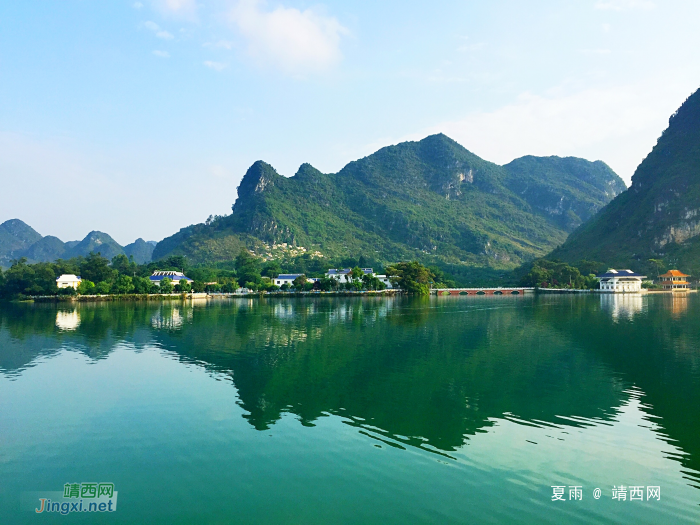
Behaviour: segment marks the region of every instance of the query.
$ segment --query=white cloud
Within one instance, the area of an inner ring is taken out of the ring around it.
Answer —
[[[142,3],[137,1],[133,4],[133,8],[138,9],[144,8]]]
[[[203,62],[204,65],[209,68],[213,69],[217,71],[221,71],[227,67],[227,64],[208,60]]]
[[[342,57],[339,46],[342,36],[350,32],[340,24],[336,18],[324,15],[312,9],[301,10],[279,6],[271,11],[263,10],[264,3],[259,0],[240,0],[230,13],[230,19],[248,43],[247,51],[250,56],[264,63],[270,63],[292,73],[325,69],[339,62]]]
[[[153,0],[153,4],[156,10],[165,15],[191,20],[195,20],[197,17],[197,5],[196,0]]]
[[[161,58],[168,58],[171,56],[170,55],[167,51],[159,50],[156,50],[152,51],[153,56],[154,55]]]
[[[601,10],[606,10],[621,11],[633,9],[652,9],[656,5],[650,0],[600,0],[595,4],[595,8]]]
[[[167,31],[163,30],[159,25],[151,21],[144,22],[144,27],[150,30],[154,33],[156,37],[167,40],[171,40],[175,37]]]
[[[234,42],[226,40],[220,40],[215,42],[207,42],[203,44],[202,43],[203,47],[213,49],[223,49],[230,50],[234,48]]]

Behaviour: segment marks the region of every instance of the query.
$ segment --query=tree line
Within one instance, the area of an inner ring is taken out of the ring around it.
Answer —
[[[264,261],[244,248],[231,262],[214,267],[190,266],[184,256],[172,256],[163,260],[146,264],[138,264],[121,253],[109,260],[97,252],[84,257],[31,264],[24,258],[13,261],[11,267],[4,272],[0,270],[0,297],[14,299],[52,295],[108,295],[207,292],[233,293],[241,287],[257,292],[322,290],[320,291],[339,291],[382,290],[387,286],[374,275],[365,274],[357,263],[369,263],[366,259],[317,262],[302,260],[283,268],[278,261]],[[438,268],[428,268],[417,262],[402,262],[383,268],[374,261],[379,272],[385,272],[394,286],[413,294],[427,294],[430,288],[454,286],[454,282]],[[328,264],[349,263],[346,267],[351,267],[347,282],[325,276]],[[313,271],[304,272],[290,285],[277,286],[273,280],[281,273],[298,273],[299,266],[310,266],[313,262]],[[155,270],[182,272],[194,282],[164,278],[157,286],[149,278]],[[56,279],[64,274],[73,274],[82,277],[77,290],[71,287],[58,289]],[[319,277],[319,281],[311,282],[310,277]]]

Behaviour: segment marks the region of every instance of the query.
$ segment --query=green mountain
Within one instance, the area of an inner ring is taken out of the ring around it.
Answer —
[[[119,254],[124,254],[123,248],[107,234],[97,231],[91,231],[84,239],[64,253],[63,258],[67,259],[80,256],[88,256],[91,252],[100,253],[104,257],[110,259]]]
[[[26,257],[31,262],[50,262],[60,258],[64,258],[64,254],[68,248],[59,238],[52,236],[47,236],[42,238],[30,246],[29,248],[22,252],[22,256]]]
[[[590,162],[580,158],[540,157],[527,156],[515,160],[504,166],[511,174],[506,184],[509,189],[523,198],[539,213],[548,217],[565,230],[570,232],[592,217],[601,207],[601,202],[605,203],[610,201],[616,196],[626,190],[624,182],[618,177],[611,176],[612,170],[602,161]]]
[[[583,259],[602,261],[613,267],[631,267],[648,273],[652,271],[649,259],[663,259],[667,267],[675,267],[698,276],[700,272],[700,91],[698,89],[670,118],[668,128],[663,132],[656,145],[636,170],[630,188],[618,196],[592,219],[573,233],[562,246],[549,256],[571,262]]]
[[[352,162],[335,174],[324,174],[305,163],[292,178],[282,177],[269,165],[261,161],[254,163],[242,179],[231,215],[190,226],[157,244],[153,254],[154,261],[169,255],[186,255],[193,263],[231,260],[244,245],[269,258],[278,258],[303,253],[334,257],[365,255],[383,261],[414,259],[456,265],[507,269],[544,254],[565,240],[569,231],[602,207],[624,187],[623,182],[604,163],[573,159],[527,157],[502,166],[483,160],[440,133],[418,142],[408,142],[384,148],[365,158]]]
[[[132,257],[137,264],[144,264],[151,261],[153,251],[155,247],[153,243],[144,241],[141,237],[132,243],[125,246],[123,250],[127,257]]]
[[[22,221],[18,219],[12,219],[0,224],[0,266],[7,267],[10,265],[12,260],[21,257],[21,253],[34,243],[43,237],[32,228]]]
[[[81,256],[85,256],[92,252],[99,252],[105,257],[110,259],[118,254],[125,254],[133,257],[138,264],[143,264],[151,261],[151,256],[156,244],[154,241],[147,242],[140,238],[123,248],[107,234],[96,231],[91,232],[81,241],[69,241],[65,243],[55,236],[42,236],[21,220],[13,219],[0,224],[0,267],[6,268],[10,266],[12,260],[26,257],[29,263],[47,262]]]

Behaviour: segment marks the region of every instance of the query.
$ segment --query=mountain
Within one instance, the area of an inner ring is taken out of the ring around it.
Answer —
[[[652,271],[648,259],[664,259],[667,267],[677,267],[685,272],[700,276],[700,90],[697,90],[670,118],[668,128],[664,131],[653,149],[635,171],[630,188],[618,196],[592,219],[573,233],[562,246],[554,251],[550,257],[572,262],[582,259],[597,260],[614,267],[630,267],[647,272]]]
[[[0,224],[0,266],[6,267],[10,265],[12,260],[21,257],[20,253],[43,237],[32,228],[19,219],[12,219]]]
[[[87,256],[92,252],[99,253],[104,257],[111,259],[118,254],[124,254],[123,248],[107,234],[99,231],[91,231],[84,239],[64,253],[63,258],[67,259],[80,256]]]
[[[154,243],[144,241],[141,237],[132,243],[125,246],[123,250],[127,257],[132,257],[137,264],[144,264],[151,261],[153,251],[155,247]]]
[[[624,184],[605,163],[573,159],[527,157],[502,166],[483,160],[440,133],[416,142],[407,142],[384,148],[369,156],[349,164],[335,174],[324,174],[308,164],[303,164],[292,178],[280,176],[270,164],[260,161],[253,164],[242,179],[231,215],[188,227],[158,243],[153,254],[154,261],[169,255],[185,255],[193,262],[230,261],[244,245],[268,257],[304,252],[333,257],[366,255],[385,261],[413,259],[479,267],[511,268],[523,261],[543,255],[565,240],[569,231],[602,207],[623,188]]]
[[[125,254],[133,257],[138,264],[150,263],[152,253],[157,243],[153,241],[145,241],[140,238],[123,248],[107,234],[96,231],[91,232],[81,241],[69,241],[65,243],[55,236],[43,236],[19,219],[13,219],[0,224],[0,268],[6,268],[10,266],[12,260],[25,257],[29,263],[51,262],[56,260],[88,255],[92,251],[99,252],[105,257],[109,259],[118,254]]]
[[[47,236],[42,238],[33,244],[27,249],[22,252],[22,256],[26,257],[31,262],[49,262],[60,258],[64,258],[65,253],[68,248],[66,244],[62,242],[59,238],[52,236]]]
[[[606,203],[627,189],[620,177],[612,176],[612,170],[602,161],[590,162],[580,158],[540,157],[527,156],[515,160],[504,166],[511,176],[506,182],[508,188],[526,200],[538,213],[547,216],[569,233],[592,217],[601,207],[601,203]]]

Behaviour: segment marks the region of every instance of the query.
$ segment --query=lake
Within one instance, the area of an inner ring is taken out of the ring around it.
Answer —
[[[490,297],[241,299],[163,303],[6,304],[0,307],[0,524],[51,522],[152,524],[207,523],[304,524],[537,523],[698,523],[700,512],[700,296],[547,295]],[[119,501],[116,512],[36,513],[41,495],[64,491],[65,485],[87,488],[90,483],[113,483]]]

